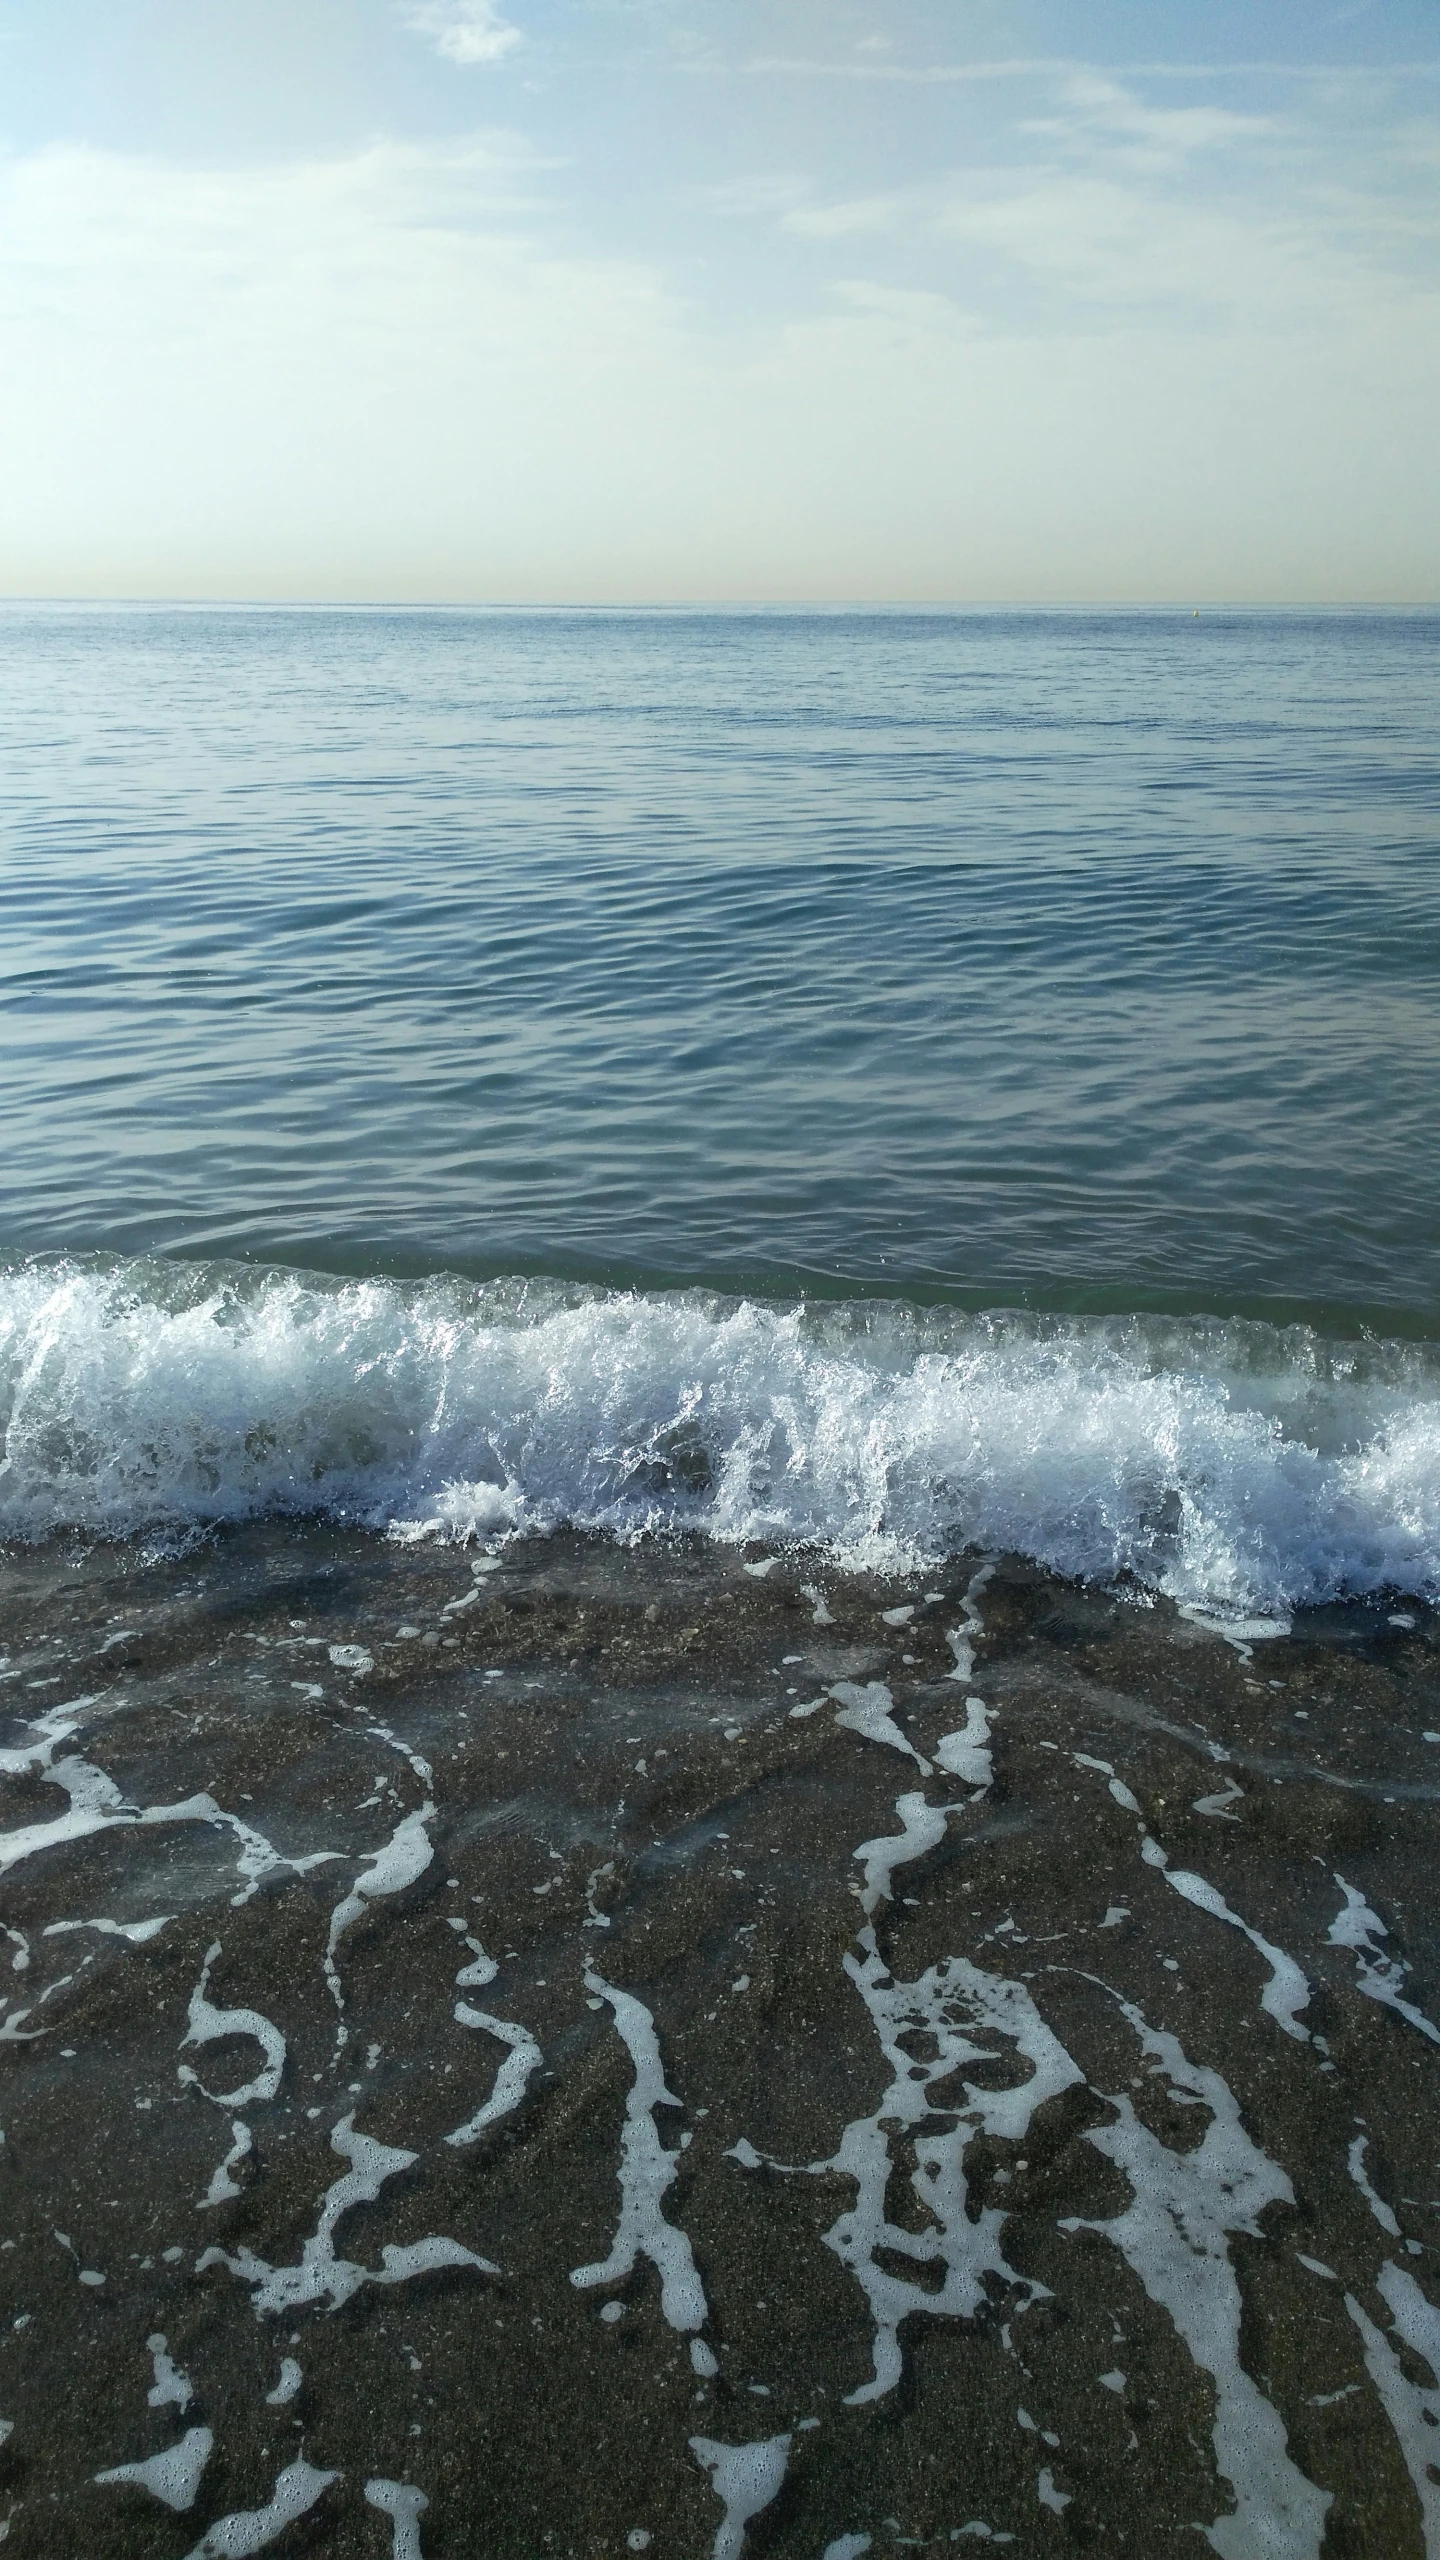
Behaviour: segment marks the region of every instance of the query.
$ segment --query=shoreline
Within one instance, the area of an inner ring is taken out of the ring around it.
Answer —
[[[0,1407],[6,1416],[0,1539],[131,1538],[164,1546],[280,1518],[486,1543],[564,1533],[765,1543],[845,1569],[899,1575],[968,1547],[1025,1553],[1057,1575],[1155,1593],[1224,1616],[1280,1616],[1345,1595],[1440,1597],[1440,1525],[1435,1502],[1440,1366],[1427,1346],[1393,1340],[1346,1344],[1240,1321],[959,1316],[891,1301],[821,1307],[576,1290],[562,1284],[342,1284],[280,1267],[247,1276],[230,1263],[179,1265],[153,1257],[102,1271],[57,1263],[0,1274]]]
[[[691,1540],[629,1548],[570,1532],[514,1542],[497,1559],[330,1526],[269,1522],[149,1563],[132,1547],[9,1549],[0,1580],[0,1920],[11,1933],[0,2075],[0,2296],[0,2513],[16,2555],[190,2555],[228,2517],[274,2510],[277,2549],[362,2555],[691,2553],[976,2548],[1193,2553],[1198,2525],[1220,2552],[1421,2554],[1428,2400],[1440,2411],[1440,2321],[1423,2292],[1440,2226],[1426,2135],[1440,2078],[1436,1889],[1440,1623],[1422,1604],[1334,1606],[1250,1645],[999,1556],[891,1580]],[[94,2476],[175,2456],[146,2483]]]

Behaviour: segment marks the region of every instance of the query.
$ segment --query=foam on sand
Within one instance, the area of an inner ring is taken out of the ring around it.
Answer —
[[[34,1745],[0,1750],[0,1776],[33,1774],[62,1789],[69,1800],[69,1812],[0,1833],[0,1873],[49,1850],[113,1827],[203,1823],[230,1829],[241,1845],[236,1867],[246,1882],[232,1900],[237,1906],[251,1900],[261,1880],[285,1867],[298,1875],[330,1860],[334,1853],[325,1850],[297,1858],[286,1857],[269,1839],[204,1793],[174,1803],[140,1806],[128,1803],[113,1778],[78,1753],[55,1754],[84,1727],[85,1711],[98,1703],[89,1693],[30,1720],[32,1730],[42,1738]]]
[[[489,2097],[467,2121],[443,2137],[451,2147],[466,2147],[520,2105],[532,2076],[543,2066],[542,2050],[528,2029],[518,2022],[504,2020],[463,2000],[455,2002],[453,2014],[458,2025],[486,2032],[509,2049],[500,2065]],[[499,1968],[473,1936],[466,1934],[465,1943],[472,1951],[472,1962],[461,1968],[456,1978],[459,1986],[482,1986],[494,1979]]]
[[[622,2282],[632,2275],[640,2255],[649,2258],[661,2278],[661,2309],[670,2326],[683,2334],[697,2333],[708,2319],[708,2305],[688,2236],[662,2214],[662,2200],[678,2174],[680,2151],[670,2152],[661,2142],[654,2112],[659,2106],[678,2107],[683,2103],[667,2088],[653,2017],[645,2005],[587,1968],[584,1978],[590,1996],[608,2003],[633,2065],[633,2080],[627,2099],[619,2171],[622,2213],[608,2258],[572,2270],[570,2282],[582,2290]]]
[[[325,2490],[342,2476],[337,2472],[321,2471],[302,2459],[285,2467],[276,2477],[270,2501],[261,2509],[235,2512],[215,2522],[187,2556],[187,2560],[249,2560],[275,2543],[290,2525],[313,2508]]]
[[[1430,2386],[1415,2383],[1406,2374],[1393,2344],[1350,2293],[1345,2298],[1347,2311],[1361,2334],[1367,2370],[1390,2420],[1419,2502],[1426,2560],[1440,2560],[1440,2485],[1435,2476],[1434,2450],[1440,2425],[1440,2317],[1408,2273],[1388,2263],[1378,2275],[1377,2288],[1392,2316],[1395,2332],[1412,2354],[1426,2362],[1432,2377]]]
[[[1167,1851],[1145,1827],[1142,1810],[1132,1790],[1116,1776],[1110,1763],[1083,1752],[1072,1754],[1075,1765],[1105,1775],[1113,1800],[1140,1823],[1140,1852],[1145,1865],[1161,1874],[1168,1886],[1189,1904],[1233,1929],[1246,1938],[1269,1967],[1269,1977],[1260,1994],[1260,2006],[1289,2037],[1302,2044],[1310,2041],[1309,2030],[1300,2024],[1298,2013],[1309,2005],[1310,1988],[1302,1968],[1283,1950],[1274,1945],[1233,1909],[1210,1881],[1190,1870],[1173,1868]]]
[[[713,2542],[711,2560],[738,2560],[744,2545],[746,2524],[773,2502],[784,2482],[792,2438],[787,2433],[765,2440],[732,2446],[698,2436],[689,2439],[690,2449],[698,2463],[709,2473],[714,2491],[723,2503],[724,2515]]]
[[[341,2020],[337,2033],[337,2044],[348,2042],[348,2030],[343,2022],[344,1996],[335,1956],[342,1936],[362,1917],[372,1901],[397,1895],[419,1879],[429,1867],[434,1853],[428,1827],[435,1814],[434,1801],[428,1797],[423,1805],[404,1816],[395,1826],[388,1840],[371,1854],[347,1894],[333,1909],[323,1962],[326,1979]]]
[[[211,1970],[222,1952],[218,1939],[207,1948],[200,1980],[190,2000],[187,2030],[181,2046],[197,2046],[241,2036],[255,2039],[265,2056],[264,2068],[250,2080],[228,2092],[217,2093],[205,2088],[189,2065],[181,2065],[178,2075],[182,2082],[195,2085],[217,2106],[234,2111],[253,2103],[273,2099],[279,2087],[286,2059],[286,2041],[281,2031],[257,2011],[247,2007],[224,2010],[211,2003],[207,1995]]]
[[[962,1957],[947,1957],[910,1982],[893,1979],[866,1930],[861,1958],[845,1957],[845,1968],[865,2004],[891,2076],[872,2113],[846,2126],[832,2160],[809,2164],[812,2174],[841,2173],[855,2181],[855,2201],[823,2237],[865,2292],[874,2325],[873,2376],[845,2395],[849,2406],[884,2397],[902,2378],[899,2324],[913,2316],[972,2319],[985,2301],[987,2277],[1004,2284],[1022,2306],[1042,2298],[1047,2288],[1012,2268],[999,2245],[1004,2211],[972,2206],[964,2159],[975,2139],[1022,2141],[1039,2106],[1082,2080],[1080,2070],[1041,2018],[1024,1984],[984,1972]],[[968,2064],[987,2071],[1001,2060],[1030,2066],[1019,2084],[995,2091],[963,2078],[964,2103],[953,2130],[922,2132],[932,2115],[931,2090]],[[886,2197],[896,2166],[892,2143],[910,2139],[916,2164],[910,2182],[925,2221],[916,2231],[886,2214]],[[925,2062],[914,2060],[916,2038],[934,2048]],[[896,2260],[914,2265],[913,2279],[894,2273]]]
[[[835,1683],[829,1693],[839,1707],[836,1723],[865,1739],[886,1744],[914,1760],[923,1777],[932,1774],[931,1764],[918,1753],[893,1719],[893,1696],[884,1682],[873,1681],[862,1685],[846,1682]]]
[[[379,2477],[366,2480],[364,2491],[366,2502],[392,2521],[392,2560],[422,2560],[419,2518],[430,2503],[424,2493],[414,2486]]]
[[[198,2426],[187,2431],[180,2443],[149,2459],[120,2465],[94,2474],[97,2485],[132,2485],[140,2488],[175,2513],[187,2512],[194,2504],[204,2470],[213,2449],[214,2438],[210,2429]]]
[[[1229,2253],[1230,2234],[1261,2238],[1260,2216],[1268,2205],[1295,2203],[1290,2179],[1246,2133],[1235,2096],[1218,2071],[1192,2063],[1172,2035],[1152,2028],[1135,2005],[1111,1994],[1138,2038],[1149,2067],[1179,2104],[1208,2108],[1210,2119],[1199,2145],[1183,2153],[1170,2149],[1141,2123],[1128,2092],[1108,2093],[1113,2120],[1087,2129],[1084,2138],[1125,2173],[1133,2190],[1130,2206],[1109,2220],[1064,2219],[1061,2229],[1099,2231],[1119,2247],[1151,2298],[1165,2309],[1193,2358],[1214,2380],[1213,2442],[1217,2468],[1235,2493],[1235,2511],[1200,2529],[1222,2560],[1318,2560],[1332,2495],[1316,2487],[1291,2460],[1284,2423],[1240,2360],[1241,2294]]]
[[[901,1833],[866,1842],[854,1853],[864,1872],[858,1954],[846,1953],[843,1967],[864,2003],[891,2076],[872,2113],[848,2124],[832,2157],[794,2167],[762,2156],[743,2136],[728,2154],[748,2170],[767,2166],[786,2174],[841,2175],[854,2182],[856,2200],[823,2237],[865,2293],[874,2326],[872,2375],[846,2395],[847,2405],[861,2405],[888,2395],[903,2378],[900,2324],[914,2316],[972,2319],[984,2301],[987,2276],[1011,2288],[1023,2306],[1043,2297],[1046,2287],[1017,2273],[1000,2250],[1001,2209],[971,2209],[965,2157],[974,2139],[1022,2140],[1038,2107],[1084,2079],[1079,2068],[1041,2017],[1025,1984],[983,1971],[964,1957],[946,1957],[911,1982],[896,1978],[879,1950],[874,1919],[882,1903],[894,1900],[894,1871],[937,1847],[954,1806],[931,1807],[918,1792],[897,1799]],[[940,2132],[920,2130],[936,2121],[930,2093],[969,2063],[988,2071],[1001,2058],[1030,2066],[1018,2084],[995,2090],[965,2079],[955,2126]],[[892,2220],[886,2209],[896,2135],[912,2144],[916,2164],[910,2183],[923,2215],[918,2231]],[[896,2259],[914,2266],[914,2278],[895,2273]],[[912,2049],[917,2042],[931,2049],[924,2061]],[[940,2282],[920,2280],[943,2268]]]
[[[1336,1872],[1335,1880],[1346,1897],[1345,1905],[1332,1922],[1328,1932],[1328,1943],[1354,1950],[1357,1972],[1357,1987],[1370,1998],[1389,2007],[1433,2043],[1440,2044],[1440,2029],[1414,2004],[1402,1997],[1401,1987],[1410,1968],[1403,1960],[1386,1956],[1378,1942],[1389,1936],[1385,1925],[1366,1902],[1364,1896]]]
[[[334,2127],[330,2147],[349,2164],[347,2172],[333,2183],[323,2199],[315,2231],[305,2240],[298,2264],[276,2268],[245,2247],[232,2254],[218,2248],[207,2249],[196,2262],[197,2272],[221,2263],[250,2287],[256,2316],[296,2310],[321,2302],[336,2310],[367,2285],[390,2286],[445,2268],[468,2268],[490,2276],[500,2270],[453,2240],[434,2236],[406,2246],[384,2245],[378,2271],[336,2256],[335,2237],[340,2220],[357,2205],[376,2203],[386,2181],[413,2165],[418,2154],[381,2143],[355,2130],[353,2110]]]

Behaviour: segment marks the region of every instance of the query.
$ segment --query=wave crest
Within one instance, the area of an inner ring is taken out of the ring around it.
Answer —
[[[1060,1573],[1107,1581],[1124,1574],[1179,1601],[1246,1615],[1390,1587],[1440,1597],[1440,1358],[1430,1346],[1327,1343],[1308,1331],[1221,1320],[985,1318],[883,1303],[808,1308],[678,1293],[617,1293],[544,1283],[334,1281],[297,1273],[150,1261],[27,1263],[0,1274],[0,1534],[34,1540],[63,1527],[114,1535],[179,1530],[276,1513],[328,1513],[409,1534],[489,1535],[569,1524],[629,1537],[664,1529],[822,1548],[841,1564],[905,1571],[965,1545],[1020,1551]]]

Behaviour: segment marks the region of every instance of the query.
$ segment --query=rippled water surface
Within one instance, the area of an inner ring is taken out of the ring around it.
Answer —
[[[867,1291],[1068,1309],[1222,1310],[1435,1331],[1440,928],[1434,711],[1440,618],[1411,615],[720,615],[9,609],[0,618],[0,755],[5,783],[0,1246],[234,1256],[345,1272],[537,1272],[655,1288],[690,1280],[789,1295]]]
[[[0,1085],[0,1535],[147,1531],[298,1510],[486,1538],[573,1521],[624,1535],[674,1525],[898,1568],[970,1544],[1244,1614],[1355,1592],[1440,1593],[1440,1296],[1436,1283],[1440,916],[1432,726],[1440,617],[10,610],[0,615],[0,763],[6,776]]]

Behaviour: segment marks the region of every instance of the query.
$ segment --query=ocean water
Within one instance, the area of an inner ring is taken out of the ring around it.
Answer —
[[[340,613],[0,612],[4,1003],[0,1005],[0,1993],[7,2242],[0,2254],[0,2538],[18,2560],[194,2560],[318,2535],[337,2560],[574,2551],[857,2560],[864,2551],[1075,2548],[1281,2560],[1439,2550],[1440,2311],[1426,2293],[1440,2053],[1435,1947],[1440,1501],[1432,728],[1438,618]]]
[[[977,1544],[1246,1615],[1364,1590],[1440,1594],[1440,1202],[1435,615],[466,613],[8,607],[0,616],[0,770],[5,774],[0,1029],[0,1532],[165,1531],[285,1509],[487,1536],[569,1520],[626,1534],[674,1524],[892,1566]]]

